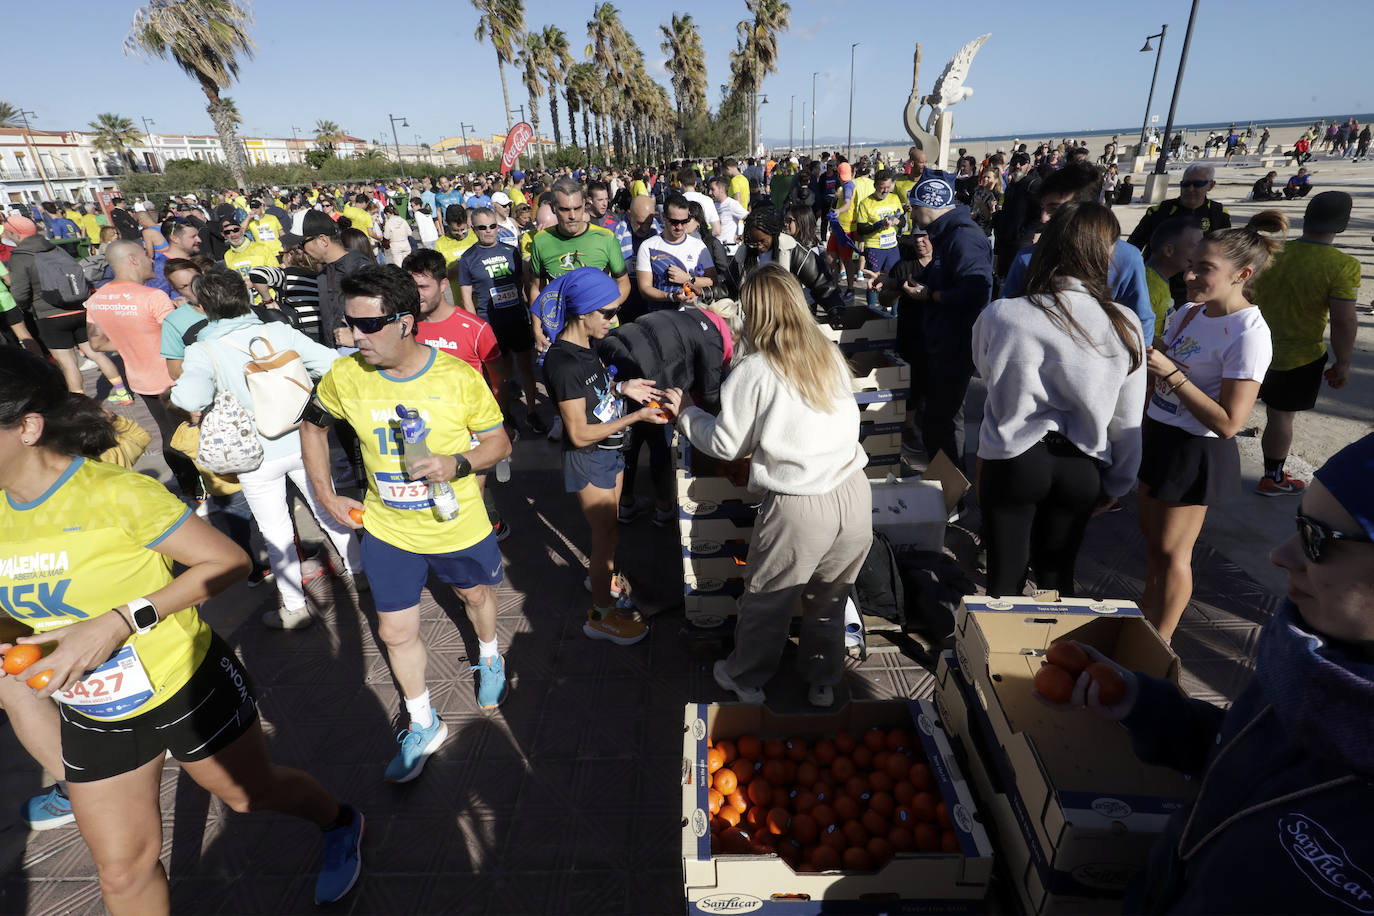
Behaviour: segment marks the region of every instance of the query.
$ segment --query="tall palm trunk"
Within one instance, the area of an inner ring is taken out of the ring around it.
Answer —
[[[590,126],[589,116],[585,103],[582,112],[583,130],[584,140],[586,147],[587,164],[589,167],[592,163],[591,146],[592,148],[592,132]]]
[[[569,121],[570,135],[570,144],[574,147],[578,145],[577,140],[575,113],[573,102],[573,93],[571,87],[565,88],[565,99],[567,103],[567,112]]]
[[[549,104],[555,143],[555,150],[562,147],[562,141],[558,110],[558,99],[557,86],[551,83],[549,95]]]
[[[213,123],[226,158],[227,165],[238,188],[247,188],[246,171],[247,164],[243,149],[236,135],[232,113],[219,96],[219,88],[212,82],[202,78],[201,86],[208,99],[207,110]]]
[[[507,135],[509,135],[512,125],[510,118],[511,107],[509,101],[507,82],[504,71],[504,65],[498,52],[498,68],[502,90],[505,115],[505,120],[507,127]]]
[[[603,125],[604,115],[598,115],[596,119],[596,137],[599,160],[604,164],[609,164],[609,160],[606,153],[605,138],[605,134],[603,131]]]

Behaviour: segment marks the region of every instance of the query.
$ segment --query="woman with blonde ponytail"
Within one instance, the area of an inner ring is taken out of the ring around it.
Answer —
[[[679,388],[665,394],[683,434],[700,451],[724,460],[750,459],[749,489],[766,493],[753,531],[732,654],[714,666],[715,681],[747,703],[763,703],[763,687],[777,669],[794,611],[802,612],[799,664],[812,704],[826,708],[834,703],[833,688],[843,675],[844,601],[871,546],[872,490],[862,470],[867,460],[858,442],[859,417],[847,367],[837,347],[825,337],[810,314],[797,279],[785,268],[773,262],[756,268],[743,282],[739,303],[743,322],[742,357],[737,357],[721,391],[721,409],[718,418],[690,405]]]
[[[1249,417],[1273,354],[1270,332],[1258,308],[1248,299],[1248,288],[1282,242],[1266,234],[1286,232],[1288,219],[1278,210],[1265,210],[1253,216],[1246,227],[1215,230],[1205,235],[1186,274],[1189,303],[1170,315],[1160,346],[1149,349],[1147,364],[1152,382],[1143,434],[1143,457],[1139,474],[1140,524],[1147,545],[1147,571],[1141,608],[1166,640],[1170,639],[1192,595],[1191,558],[1209,504],[1234,494],[1240,483],[1239,457],[1234,437]]]

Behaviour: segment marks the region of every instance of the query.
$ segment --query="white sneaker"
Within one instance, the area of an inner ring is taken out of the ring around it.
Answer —
[[[765,699],[764,691],[759,688],[741,687],[734,682],[726,671],[726,663],[723,659],[717,661],[713,668],[713,677],[717,684],[723,689],[734,692],[740,701],[747,704],[760,705],[764,703]]]
[[[297,609],[278,608],[266,611],[261,618],[264,624],[269,628],[283,630],[293,630],[305,628],[313,623],[314,619],[307,608],[303,606]]]

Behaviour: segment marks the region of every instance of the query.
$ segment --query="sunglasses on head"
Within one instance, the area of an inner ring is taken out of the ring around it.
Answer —
[[[1210,180],[1185,180],[1180,182],[1180,188],[1201,188],[1205,187],[1211,183]]]
[[[1338,532],[1317,520],[1298,512],[1296,516],[1296,524],[1303,551],[1309,561],[1316,563],[1322,562],[1324,552],[1329,542],[1344,541],[1359,543],[1374,543],[1369,537]]]
[[[476,231],[485,231],[494,230],[498,228],[497,224],[487,224],[481,225],[473,224],[472,229]]]
[[[355,331],[365,334],[373,334],[378,332],[388,325],[397,321],[400,317],[400,312],[387,316],[377,316],[357,317],[345,315],[344,320],[348,327]]]

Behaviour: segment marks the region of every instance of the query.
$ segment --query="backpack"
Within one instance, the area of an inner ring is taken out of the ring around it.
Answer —
[[[105,279],[105,272],[108,266],[108,260],[103,252],[93,252],[78,262],[81,269],[87,281],[93,288]]]
[[[892,545],[883,533],[874,531],[870,550],[861,567],[853,586],[855,602],[864,614],[883,618],[904,627],[906,620],[904,586]]]
[[[48,250],[37,251],[33,254],[44,301],[53,306],[77,306],[90,297],[91,288],[83,269],[66,251],[58,246]]]
[[[952,643],[957,610],[964,596],[975,594],[975,586],[958,562],[944,553],[918,550],[911,547],[899,547],[896,552],[897,569],[905,590],[908,630],[916,632],[933,646],[949,647]]]
[[[228,342],[230,346],[247,354],[249,358],[243,369],[253,406],[253,420],[259,433],[266,438],[276,438],[297,428],[313,391],[313,384],[301,357],[293,350],[276,351],[267,339],[261,336],[252,338],[246,348],[236,343]],[[253,349],[260,344],[267,349],[265,355],[259,356]]]
[[[235,474],[255,470],[262,464],[264,453],[251,416],[234,394],[224,387],[217,363],[211,351],[211,358],[215,373],[216,389],[212,405],[203,415],[199,432],[200,436],[195,462],[205,469],[217,474]]]

